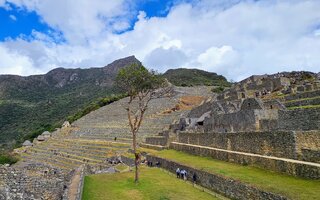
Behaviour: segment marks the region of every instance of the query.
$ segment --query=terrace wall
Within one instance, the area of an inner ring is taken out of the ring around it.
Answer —
[[[229,150],[236,151],[252,153],[263,155],[269,155],[279,157],[284,157],[294,159],[298,158],[297,157],[295,136],[294,132],[279,131],[275,132],[250,132],[228,133],[192,133],[180,132],[178,136],[178,141],[181,143],[192,144],[211,147]],[[301,136],[301,142],[305,137]]]
[[[274,157],[258,155],[259,154],[253,154],[231,151],[220,149],[201,146],[184,144],[174,142],[170,144],[170,148],[180,151],[199,156],[205,156],[224,161],[231,162],[239,164],[248,165],[253,165],[265,169],[300,177],[314,179],[320,179],[320,164],[297,161],[293,160]]]
[[[175,173],[176,168],[184,169],[188,172],[187,175],[187,180],[192,181],[192,177],[194,173],[197,175],[197,179],[196,183],[204,187],[222,194],[232,199],[246,200],[251,199],[257,200],[260,199],[264,199],[283,200],[288,198],[268,192],[262,190],[255,187],[230,178],[227,178],[219,175],[213,174],[200,170],[184,165],[180,164],[176,162],[157,157],[148,155],[147,158],[148,161],[152,161],[154,163],[159,162],[161,167],[173,173]]]

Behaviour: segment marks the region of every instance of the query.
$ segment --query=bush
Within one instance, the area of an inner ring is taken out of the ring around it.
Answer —
[[[218,93],[218,94],[223,92],[224,91],[224,87],[220,86],[218,87],[216,87],[211,90],[212,92],[217,93]]]
[[[16,157],[12,155],[8,154],[4,154],[0,155],[0,164],[11,164],[9,165],[16,163],[19,159]]]

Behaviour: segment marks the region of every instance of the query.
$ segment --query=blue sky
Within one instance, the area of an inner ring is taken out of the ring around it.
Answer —
[[[30,0],[0,0],[0,67],[0,74],[12,74],[27,75],[45,73],[57,67],[74,68],[101,67],[118,58],[134,55],[148,67],[163,72],[168,69],[181,67],[196,68],[219,73],[230,79],[239,80],[253,74],[275,73],[281,71],[304,70],[319,72],[320,67],[320,2],[316,0],[303,1],[299,0],[266,1],[244,0],[124,0],[113,1],[93,0],[48,0],[44,1]]]
[[[44,21],[41,18],[35,11],[28,11],[22,8],[18,8],[15,4],[7,2],[7,5],[10,6],[10,10],[4,7],[0,8],[0,26],[2,27],[0,31],[0,41],[4,41],[5,39],[10,38],[14,39],[19,37],[23,35],[27,37],[32,37],[32,31],[34,30],[46,34],[51,33],[49,32],[60,31],[52,28]],[[170,7],[176,3],[172,0],[141,0],[139,3],[132,6],[137,10],[142,10],[146,13],[147,17],[164,17],[168,14]],[[130,20],[130,27],[126,30],[119,32],[122,33],[131,30],[138,19],[135,17]]]

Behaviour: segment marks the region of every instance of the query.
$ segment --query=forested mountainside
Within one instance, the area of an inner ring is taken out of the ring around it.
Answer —
[[[70,69],[58,68],[51,71],[44,75],[37,75],[25,77],[12,75],[0,75],[0,145],[10,145],[14,144],[16,140],[23,140],[28,135],[36,134],[45,130],[49,130],[61,125],[68,116],[76,113],[92,102],[96,101],[100,98],[120,93],[116,89],[113,84],[114,79],[119,69],[133,63],[141,63],[133,56],[117,60],[106,66],[101,68],[77,69]]]

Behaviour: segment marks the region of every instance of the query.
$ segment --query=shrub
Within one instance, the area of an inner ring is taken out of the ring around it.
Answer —
[[[8,154],[1,154],[0,157],[0,164],[11,164],[9,165],[16,163],[18,160],[18,158],[12,155]]]
[[[212,92],[217,93],[218,93],[218,94],[223,92],[224,91],[224,87],[220,86],[218,87],[216,87],[211,90]]]

